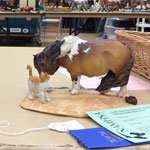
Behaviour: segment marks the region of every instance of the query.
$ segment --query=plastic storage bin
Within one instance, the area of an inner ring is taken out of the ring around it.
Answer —
[[[115,40],[116,39],[116,35],[113,33],[117,30],[134,30],[137,28],[133,27],[117,27],[110,25],[106,25],[105,28],[105,34],[107,34],[107,38],[110,39],[114,39]]]

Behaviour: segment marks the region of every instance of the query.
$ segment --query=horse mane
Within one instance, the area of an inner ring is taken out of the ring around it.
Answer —
[[[80,50],[80,49],[79,45],[88,43],[87,41],[80,38],[76,36],[69,36],[65,37],[61,40],[65,42],[61,45],[61,52],[59,58],[61,58],[67,55],[68,55],[68,56],[71,61],[74,55],[78,55]]]
[[[60,48],[64,41],[62,41],[56,40],[56,41],[52,43],[53,44],[49,46],[44,49],[43,52],[44,55],[51,58],[52,61],[58,60],[57,59],[60,55],[61,51]]]

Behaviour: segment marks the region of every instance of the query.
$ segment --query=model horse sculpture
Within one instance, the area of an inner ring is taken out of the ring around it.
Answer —
[[[75,8],[76,9],[80,9],[82,11],[86,10],[84,11],[86,11],[90,9],[93,4],[94,6],[94,0],[72,0],[70,4],[69,9],[71,6],[73,10]],[[81,8],[78,8],[79,7]]]
[[[125,0],[100,0],[100,6],[101,6],[99,10],[97,11],[118,11],[120,9],[124,8],[126,4],[125,5]]]
[[[3,9],[7,10],[9,8],[14,6],[14,0],[2,0],[0,1],[0,5]]]
[[[72,82],[71,94],[78,94],[80,87],[80,78],[82,74],[89,77],[104,75],[99,86],[98,86],[96,90],[103,94],[111,88],[121,86],[119,93],[118,91],[118,96],[123,96],[126,92],[126,85],[127,85],[131,69],[133,65],[133,58],[131,50],[126,46],[117,41],[111,40],[105,40],[92,42],[80,39],[79,37],[73,36],[68,36],[59,41],[55,41],[51,46],[47,47],[40,53],[34,56],[34,65],[40,74],[41,71],[46,72],[52,75],[56,72],[59,67],[61,66],[67,69],[71,76]]]
[[[99,0],[100,8],[98,11],[118,11],[119,9],[123,9],[128,6],[131,10],[135,10],[137,6],[140,6],[140,9],[142,9],[144,5],[145,9],[148,9],[148,6],[150,2],[149,2],[150,0]]]
[[[66,0],[48,0],[47,2],[48,6],[52,6],[58,8],[59,6],[66,7],[67,5],[67,4]]]
[[[141,9],[142,9],[144,5],[145,9],[147,9],[147,7],[148,1],[146,0],[129,0],[129,2],[132,10],[133,9],[134,10],[139,4],[140,8]]]

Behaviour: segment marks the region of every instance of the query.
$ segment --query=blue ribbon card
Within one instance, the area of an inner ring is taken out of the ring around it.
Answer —
[[[138,143],[149,142],[150,140],[150,104],[146,104],[144,105],[140,105],[132,106],[117,108],[101,110],[86,112],[89,117],[90,117],[99,124],[107,129],[116,135],[131,142],[138,144]]]
[[[115,135],[103,127],[99,127],[97,128],[84,129],[78,130],[69,130],[69,133],[73,136],[79,141],[86,147],[90,149],[93,148],[115,148],[129,146],[135,145],[135,144],[121,138]],[[147,142],[147,144],[150,143],[150,142]]]

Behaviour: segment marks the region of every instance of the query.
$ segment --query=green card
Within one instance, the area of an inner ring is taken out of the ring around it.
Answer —
[[[90,117],[99,124],[115,134],[121,137],[134,143],[138,143],[150,141],[150,104],[146,104],[148,105],[142,105],[125,107],[121,108],[109,109],[97,111],[87,112],[87,115]]]

